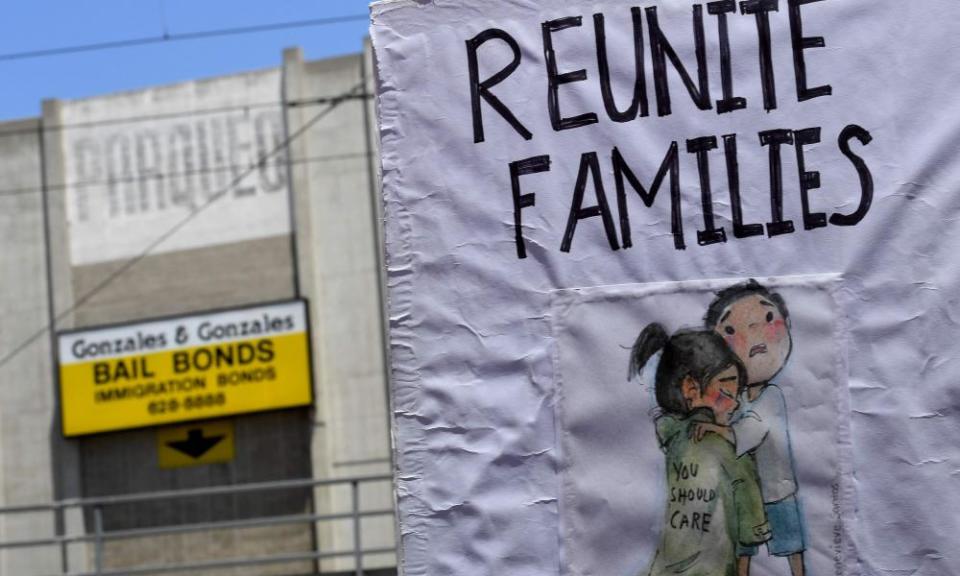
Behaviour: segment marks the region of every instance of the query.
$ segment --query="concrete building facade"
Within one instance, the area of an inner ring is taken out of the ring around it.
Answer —
[[[275,69],[75,101],[46,101],[42,118],[0,124],[0,235],[4,240],[0,270],[0,508],[60,501],[309,478],[342,478],[391,473],[376,153],[369,53],[308,62],[293,48]],[[232,416],[237,454],[230,462],[163,470],[157,463],[156,429],[148,427],[72,438],[63,437],[55,338],[62,331],[293,299],[309,302],[314,402],[307,407]],[[235,528],[117,540],[96,551],[89,542],[54,548],[0,549],[0,573],[27,576],[108,570],[274,554],[350,550],[355,536],[351,520]],[[89,534],[98,520],[106,532],[309,514],[336,515],[350,512],[351,496],[348,485],[106,507],[97,521],[88,509],[0,515],[0,542]],[[353,571],[352,557],[245,568],[206,571],[202,574],[280,574]],[[394,521],[386,515],[362,520],[363,548],[387,549],[395,546]],[[359,495],[364,509],[392,508],[391,482],[363,483]],[[396,555],[386,552],[364,557],[366,569],[395,568]]]

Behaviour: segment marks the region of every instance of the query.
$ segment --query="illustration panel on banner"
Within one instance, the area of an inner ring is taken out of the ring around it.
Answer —
[[[557,292],[554,309],[563,463],[562,527],[567,574],[648,575],[844,574],[849,545],[843,523],[849,510],[847,388],[839,309],[833,297],[836,276],[730,282],[695,282]]]

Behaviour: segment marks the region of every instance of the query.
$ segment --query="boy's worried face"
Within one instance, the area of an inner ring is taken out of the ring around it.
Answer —
[[[734,302],[724,311],[715,329],[720,334],[746,367],[749,385],[770,381],[782,369],[791,350],[792,342],[788,326],[777,305],[761,295],[756,294],[744,297]]]
[[[713,412],[717,424],[726,425],[739,404],[737,397],[739,385],[739,374],[736,366],[730,366],[713,377],[701,392],[695,381],[690,377],[684,384],[684,394],[690,406],[690,409],[707,408]]]

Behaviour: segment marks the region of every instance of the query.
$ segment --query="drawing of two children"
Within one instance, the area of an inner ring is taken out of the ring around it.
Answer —
[[[796,495],[798,488],[794,471],[784,394],[771,380],[781,371],[792,350],[789,313],[784,300],[752,279],[719,292],[705,315],[706,329],[680,331],[669,337],[660,324],[647,325],[635,342],[630,359],[630,378],[638,374],[657,352],[662,352],[656,369],[655,384],[656,400],[661,412],[656,421],[657,438],[666,458],[667,486],[667,512],[659,546],[649,571],[650,575],[680,574],[691,576],[748,576],[751,557],[757,553],[759,544],[766,543],[770,555],[787,557],[792,576],[804,576],[804,525]]]

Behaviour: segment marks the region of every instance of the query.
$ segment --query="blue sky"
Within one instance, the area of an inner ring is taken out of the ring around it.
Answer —
[[[307,58],[312,59],[361,51],[368,27],[366,21],[353,21],[335,25],[160,44],[11,61],[0,61],[0,112],[0,120],[39,115],[41,101],[46,98],[71,99],[279,65],[283,47],[301,46]],[[89,44],[162,35],[165,27],[172,34],[368,13],[369,0],[34,0],[8,3],[0,24],[0,55],[68,46]]]

